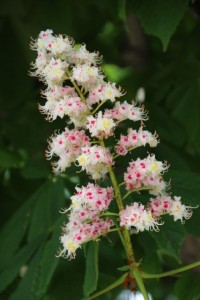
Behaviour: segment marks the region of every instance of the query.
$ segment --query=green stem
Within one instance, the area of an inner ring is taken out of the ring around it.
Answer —
[[[137,268],[133,268],[132,272],[133,276],[135,279],[142,294],[144,298],[144,300],[149,300],[148,294],[145,288],[141,274],[141,273]]]
[[[117,157],[122,156],[119,154],[117,154],[113,156],[114,161]]]
[[[71,81],[78,93],[82,101],[86,104],[86,102],[85,98],[83,94],[74,80],[71,80]]]
[[[121,195],[120,190],[118,186],[118,185],[114,172],[112,167],[110,167],[112,166],[108,167],[108,169],[110,176],[113,186],[115,193],[115,197],[118,205],[119,211],[123,210],[124,209]]]
[[[70,78],[70,74],[68,71],[66,72],[68,76],[69,77],[71,82],[75,88],[80,97],[84,104],[86,104],[86,100],[81,90],[75,81]]]
[[[107,212],[101,214],[101,216],[114,216],[119,217],[119,214],[117,213],[115,213],[107,211]]]
[[[151,279],[149,278],[160,278],[169,276],[177,274],[189,270],[198,266],[200,266],[200,261],[197,261],[197,262],[190,264],[186,266],[181,267],[173,270],[158,274],[151,274],[143,272],[141,272],[142,277],[147,279],[147,278]]]
[[[90,300],[94,299],[103,294],[104,294],[109,291],[117,287],[118,286],[120,286],[125,280],[128,274],[129,273],[126,273],[124,274],[116,281],[110,285],[108,286],[104,289],[100,291],[89,297],[89,300]]]
[[[97,111],[107,100],[105,100],[101,102],[91,113],[91,114],[95,114]]]
[[[112,167],[111,165],[108,169],[111,181],[114,189],[115,195],[115,196],[119,210],[120,211],[124,210],[123,202],[119,186],[114,172]],[[127,229],[123,228],[123,231],[122,231],[124,243],[123,244],[125,247],[125,249],[129,263],[136,263],[135,257],[130,237],[130,233]],[[144,300],[149,300],[148,295],[146,291],[140,271],[139,272],[138,267],[133,264],[132,266],[132,270],[131,270],[133,275],[142,294],[143,294]],[[103,139],[100,139],[100,145],[105,148],[105,145]]]
[[[121,120],[115,122],[117,125],[127,119],[128,118],[125,118]]]
[[[143,190],[148,190],[153,188],[151,187],[142,187],[137,189],[131,190],[125,194],[125,197],[124,195],[123,200],[127,198],[131,193],[135,192],[139,192]]]
[[[123,235],[122,236],[121,227],[120,230],[119,229],[118,234],[120,238],[124,248],[125,250],[126,247]],[[117,224],[116,220],[113,220],[116,227],[119,228],[118,224]]]

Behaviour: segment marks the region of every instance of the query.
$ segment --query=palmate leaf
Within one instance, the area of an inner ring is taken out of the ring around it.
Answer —
[[[33,210],[31,219],[30,223],[30,227],[28,235],[28,240],[30,241],[36,238],[39,234],[44,233],[48,234],[49,228],[50,230],[54,223],[57,219],[59,215],[59,211],[64,205],[65,198],[64,193],[64,184],[62,179],[56,178],[55,179],[46,181],[43,186],[39,189],[35,199],[36,201],[35,206]]]
[[[92,292],[96,290],[97,286],[98,276],[98,246],[99,248],[98,242],[94,242],[92,241],[87,245],[86,254],[86,269],[85,274],[84,283],[83,287],[84,293],[85,298],[83,299],[88,299],[88,297]]]
[[[6,269],[1,272],[0,277],[0,292],[7,288],[7,287],[19,274],[21,267],[26,266],[27,261],[28,261],[33,254],[40,245],[44,238],[45,237],[41,236],[34,240],[25,246],[15,255],[11,258],[9,263],[6,267]]]
[[[39,250],[35,255],[32,260],[28,266],[28,271],[24,278],[21,281],[18,287],[13,295],[12,294],[11,300],[23,299],[22,295],[26,295],[24,299],[32,299],[37,300],[41,299],[45,294],[53,275],[59,261],[59,260],[56,256],[57,251],[59,247],[59,239],[61,228],[61,224],[63,223],[64,219],[62,216],[55,225],[51,238],[45,244],[43,241],[43,244]]]
[[[14,253],[15,253],[19,246],[24,236],[27,229],[28,223],[29,225],[32,210],[34,206],[35,196],[33,195],[28,201],[19,208],[5,225],[2,230],[0,234],[0,269],[3,269],[7,264]]]
[[[161,40],[163,47],[164,51],[166,50],[170,40],[171,36],[174,34],[179,23],[183,17],[187,9],[188,5],[188,0],[171,0],[167,1],[153,0],[144,1],[146,0],[139,0],[137,1],[133,1],[132,4],[134,13],[138,16],[142,26],[147,34],[157,37]]]
[[[184,226],[180,223],[182,222],[178,221],[174,222],[172,218],[173,217],[165,216],[165,218],[163,218],[165,222],[160,228],[160,232],[152,232],[151,235],[155,240],[159,249],[164,251],[167,254],[173,257],[179,262],[181,262],[180,260],[179,251],[184,239],[185,235],[185,231]]]
[[[196,173],[188,171],[169,171],[167,175],[168,177],[172,179],[172,191],[174,195],[180,196],[182,197],[182,201],[185,205],[195,207],[197,208],[193,210],[193,215],[190,220],[186,222],[185,226],[188,232],[194,235],[200,236],[200,230],[198,226],[196,225],[199,223],[200,215],[200,182],[200,175]]]
[[[58,251],[59,247],[59,237],[61,234],[61,226],[64,222],[64,220],[65,216],[61,216],[58,220],[55,225],[54,228],[52,235],[50,239],[46,244],[42,253],[41,258],[39,262],[39,270],[37,278],[36,276],[35,284],[36,288],[35,293],[40,299],[44,295],[51,280],[55,270],[59,261],[59,259],[56,255]]]
[[[23,166],[23,159],[19,153],[9,151],[9,150],[4,148],[3,150],[1,147],[0,152],[0,168],[4,169],[11,168],[20,168],[18,167]]]
[[[180,171],[176,170],[176,171],[169,170],[166,175],[166,177],[171,178],[172,182],[171,183],[171,189],[174,195],[178,196],[182,196],[184,204],[188,205],[195,206],[200,204],[200,175],[197,173],[189,171]]]
[[[200,100],[199,102],[200,94],[200,81],[198,77],[194,82],[189,82],[189,84],[184,85],[188,87],[186,91],[182,90],[181,101],[178,102],[175,107],[172,115],[182,124],[187,134],[188,140],[188,144],[192,146],[200,153]]]
[[[145,272],[156,273],[161,273],[161,264],[159,260],[159,257],[157,252],[158,248],[155,238],[151,236],[152,235],[147,232],[143,231],[145,232],[140,233],[137,238],[139,244],[142,246],[144,253],[143,258],[141,255],[141,262],[142,268]],[[159,229],[162,230],[162,227]],[[148,248],[147,246],[148,244]]]
[[[0,286],[0,290],[5,289],[17,276],[21,267],[28,261],[40,244],[45,242],[49,234],[55,226],[55,228],[51,238],[44,247],[44,249],[40,260],[38,257],[38,267],[40,270],[40,277],[33,274],[33,278],[29,280],[34,282],[37,287],[38,295],[34,295],[40,297],[45,291],[57,265],[56,251],[59,247],[60,224],[63,222],[63,218],[59,219],[58,223],[55,224],[59,215],[59,209],[64,206],[65,197],[64,194],[64,184],[63,179],[47,180],[33,195],[14,215],[11,219],[5,226],[2,231],[0,237],[1,241],[0,246],[0,251],[1,255],[0,259],[2,272],[1,276],[2,280]],[[26,277],[31,275],[26,275],[21,281],[15,293],[23,293],[19,291],[27,288],[25,283],[23,283]],[[28,244],[18,251],[22,238],[24,244],[26,241],[25,235],[29,224],[30,224],[28,235]],[[34,257],[27,269],[34,264],[35,258]],[[48,272],[45,270],[48,266]],[[30,283],[28,279],[28,286]]]
[[[185,275],[177,281],[175,288],[175,292],[178,299],[191,300],[199,300],[200,298],[200,283],[199,285],[200,279],[200,274],[196,273],[192,273],[190,272],[189,274]]]
[[[35,293],[37,288],[35,284],[37,276],[38,273],[39,275],[39,263],[42,256],[42,254],[44,250],[44,244],[43,242],[39,250],[35,255],[32,260],[28,267],[27,273],[25,274],[24,278],[22,278],[20,283],[19,283],[18,287],[15,291],[11,296],[9,300],[29,299],[30,300],[39,300],[40,298],[36,296],[36,294]]]
[[[45,241],[47,237],[47,233],[50,233],[49,223],[47,224],[46,231],[43,229],[41,232],[36,224],[36,230],[38,230],[37,237],[40,232],[43,233],[42,238],[40,241],[41,246],[39,250],[35,255],[28,266],[28,271],[24,278],[21,281],[11,299],[22,299],[22,295],[26,295],[26,299],[41,299],[44,295],[47,289],[56,268],[59,261],[59,259],[55,257],[59,248],[59,237],[61,233],[61,225],[64,221],[65,216],[61,216],[55,224],[51,223],[52,228],[53,226],[53,231],[50,238],[46,243]],[[39,194],[38,201],[43,201],[44,192],[50,188],[51,182],[46,182],[42,187]],[[29,245],[32,245],[33,241],[33,237],[29,242],[30,243],[26,246],[29,250]],[[62,196],[63,190],[60,190],[60,182],[58,185],[59,191]],[[56,196],[59,197],[59,192]],[[20,256],[21,252],[20,251],[18,256]],[[40,219],[38,223],[40,225]],[[57,190],[55,188],[54,192]],[[46,195],[48,196],[48,192]]]
[[[83,256],[83,250],[79,250],[76,258],[69,261],[69,260],[60,259],[50,285],[43,299],[46,300],[56,300],[54,299],[64,300],[69,299],[78,300],[82,299],[83,293],[82,286],[83,286],[85,258]]]

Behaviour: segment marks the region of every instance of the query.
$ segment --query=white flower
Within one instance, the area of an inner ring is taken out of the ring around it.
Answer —
[[[91,90],[87,99],[86,98],[88,105],[91,105],[99,102],[102,101],[111,100],[109,101],[114,102],[116,98],[121,98],[119,97],[123,96],[123,93],[119,87],[118,89],[115,85],[115,83],[105,82],[101,85],[100,85],[93,90]]]
[[[59,84],[64,80],[66,76],[65,73],[68,67],[68,65],[66,62],[62,61],[59,59],[52,58],[51,60],[46,66],[43,70],[42,74],[43,78],[47,83],[50,86],[57,84]]]
[[[73,66],[72,75],[72,79],[76,80],[77,82],[81,84],[89,82],[93,82],[97,80],[98,80],[99,75],[99,71],[98,67],[94,66],[90,66],[89,64],[84,64],[82,65],[78,65],[74,67]]]
[[[56,37],[55,38],[51,45],[51,50],[52,54],[56,56],[61,54],[63,59],[70,55],[71,55],[72,51],[72,47],[74,43],[73,40],[67,37],[62,37],[64,36],[60,35]]]
[[[184,219],[189,219],[192,215],[192,210],[191,212],[192,207],[188,206],[185,206],[185,205],[181,203],[181,197],[174,197],[174,201],[171,202],[171,205],[169,210],[169,214],[173,216],[174,217],[174,221],[181,220],[182,224],[184,221]]]
[[[74,50],[72,54],[72,63],[79,64],[85,64],[85,63],[90,65],[92,64],[96,65],[100,60],[102,58],[99,58],[98,53],[93,52],[89,52],[86,48],[86,45],[81,45],[78,50]]]
[[[108,149],[98,146],[94,146],[90,147],[83,147],[82,149],[82,153],[77,159],[77,160],[79,164],[82,168],[84,171],[85,169],[87,173],[91,175],[91,177],[95,180],[99,179],[104,178],[106,174],[108,171],[108,167],[112,165],[113,163],[112,157]]]
[[[101,111],[100,111],[95,118],[92,116],[87,117],[87,122],[88,120],[87,127],[93,137],[104,137],[106,138],[113,135],[113,130],[116,125],[112,118],[107,117],[103,116]]]
[[[156,219],[153,217],[151,212],[146,210],[142,204],[135,202],[129,206],[127,206],[124,210],[120,211],[120,226],[124,226],[128,229],[134,227],[134,230],[136,234],[140,231],[148,230],[153,230],[158,231],[158,225],[162,225],[162,223],[158,223]]]

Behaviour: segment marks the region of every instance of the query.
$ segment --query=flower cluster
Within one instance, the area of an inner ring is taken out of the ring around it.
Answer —
[[[81,127],[82,125],[86,120],[87,112],[87,108],[86,104],[84,104],[78,96],[74,89],[68,86],[62,87],[57,86],[53,88],[48,88],[47,90],[43,92],[43,95],[46,96],[47,100],[45,104],[43,105],[39,105],[39,109],[42,113],[47,115],[46,119],[50,121],[51,121],[55,120],[58,116],[63,119],[64,116],[68,116],[70,118],[70,122],[75,123],[73,124],[77,127]]]
[[[108,171],[108,167],[112,165],[113,163],[112,156],[109,151],[105,148],[98,146],[94,145],[96,146],[88,147],[90,146],[84,147],[82,149],[82,153],[77,159],[77,160],[79,164],[82,168],[84,171],[85,169],[87,173],[91,175],[92,179],[96,179],[95,180],[99,179],[104,178],[106,174]]]
[[[97,86],[95,89],[91,90],[87,99],[87,104],[90,106],[96,103],[103,102],[107,100],[108,99],[112,102],[114,102],[116,98],[120,98],[123,94],[123,93],[120,88],[118,89],[115,85],[115,83],[111,83],[107,82],[109,83],[105,83],[102,85]]]
[[[76,189],[76,194],[71,197],[72,204],[69,209],[68,222],[65,226],[61,240],[63,247],[61,255],[74,258],[77,247],[90,240],[95,240],[109,232],[111,227],[118,223],[122,227],[130,228],[137,232],[145,230],[158,230],[161,216],[167,213],[173,217],[175,221],[187,219],[192,215],[191,207],[185,206],[178,197],[171,198],[167,193],[167,185],[162,176],[168,167],[165,163],[156,160],[155,155],[150,155],[146,158],[131,161],[124,175],[125,188],[128,196],[133,192],[147,190],[156,197],[151,199],[146,206],[136,202],[126,207],[122,200],[121,190],[117,183],[112,166],[117,163],[115,159],[140,146],[156,147],[158,143],[157,135],[143,129],[143,124],[148,118],[143,106],[138,106],[135,102],[117,99],[124,96],[124,91],[114,83],[107,82],[102,71],[98,65],[102,60],[97,52],[89,52],[84,44],[78,47],[70,37],[60,35],[54,36],[52,30],[47,30],[41,32],[36,40],[32,40],[31,47],[39,54],[32,66],[34,70],[30,73],[37,77],[47,85],[46,90],[42,91],[42,95],[47,101],[38,108],[45,115],[47,120],[52,121],[58,117],[66,120],[69,127],[62,132],[54,134],[49,140],[49,144],[46,154],[48,160],[54,156],[58,159],[53,164],[53,171],[57,173],[64,172],[72,163],[84,170],[94,181],[101,180],[109,173],[115,192],[110,187],[104,188],[91,183],[84,187]],[[119,140],[108,149],[104,143],[104,139],[114,136],[117,125],[126,120],[140,123],[140,130],[128,128],[127,135],[121,135]],[[114,195],[119,209],[119,214],[111,212],[113,219],[102,217],[102,213],[107,210]],[[109,100],[111,108],[107,108],[103,105]]]
[[[102,235],[104,235],[109,232],[110,229],[114,224],[112,220],[108,218],[104,219],[100,218],[100,214],[107,209],[113,198],[113,190],[111,187],[105,188],[90,183],[85,187],[80,188],[76,187],[76,194],[71,197],[72,203],[70,207],[67,211],[70,210],[69,221],[63,229],[63,236],[61,236],[61,241],[63,245],[63,249],[60,254],[69,257],[74,257],[77,249],[81,247],[82,244],[90,240],[96,240]]]
[[[145,130],[144,131],[142,127],[139,130],[139,131],[134,130],[131,128],[128,129],[128,134],[127,136],[121,135],[119,140],[116,146],[116,153],[120,155],[126,155],[130,149],[131,150],[141,146],[146,146],[144,145],[149,144],[150,147],[156,147],[158,143],[158,141],[155,133],[154,135],[148,131]]]
[[[54,162],[53,165],[53,170],[55,173],[64,172],[66,168],[70,166],[72,164],[71,163],[75,162],[77,158],[82,152],[82,147],[90,146],[89,137],[85,134],[84,130],[79,130],[79,131],[74,129],[70,130],[67,128],[65,128],[65,131],[60,134],[55,135],[50,138],[49,143],[48,149],[46,151],[46,158],[51,159],[53,155],[57,156],[59,157],[58,161]]]
[[[127,171],[124,175],[125,184],[127,190],[137,190],[142,188],[151,190],[150,191],[150,193],[155,195],[160,194],[165,191],[166,187],[166,184],[161,176],[163,172],[167,170],[168,166],[166,164],[156,160],[154,155],[149,155],[147,158],[143,159],[139,158],[135,161],[130,162]]]
[[[125,209],[120,212],[120,225],[125,227],[129,229],[132,227],[136,228],[135,229],[136,234],[140,231],[149,230],[153,230],[158,231],[158,225],[160,225],[153,216],[150,210],[146,210],[143,205],[136,202],[131,205],[132,206],[127,206]]]
[[[185,219],[189,219],[192,215],[192,208],[194,208],[195,207],[187,206],[181,203],[181,197],[177,197],[175,196],[173,200],[170,196],[163,195],[155,198],[156,199],[151,198],[148,206],[154,216],[158,217],[166,213],[174,217],[174,221],[181,220],[182,223]]]
[[[158,226],[164,224],[159,221],[162,215],[167,214],[174,217],[174,221],[180,220],[183,224],[185,219],[189,219],[192,214],[192,209],[193,207],[185,205],[181,203],[181,197],[174,197],[174,199],[167,195],[163,195],[155,198],[151,198],[149,203],[148,203],[145,208],[142,204],[135,202],[131,205],[126,207],[125,209],[120,212],[120,226],[124,226],[128,229],[132,228],[137,234],[140,231],[149,230],[153,230],[157,231],[159,230]]]
[[[134,102],[131,104],[127,103],[127,101],[125,101],[122,103],[121,104],[118,100],[113,108],[114,109],[108,109],[105,111],[105,115],[109,116],[114,119],[118,121],[118,123],[127,119],[129,120],[136,121],[143,121],[147,120],[147,115],[143,107],[139,107],[134,104]]]

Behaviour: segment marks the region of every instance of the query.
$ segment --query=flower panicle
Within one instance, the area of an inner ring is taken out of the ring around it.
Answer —
[[[95,183],[90,183],[86,186],[81,188],[77,187],[76,192],[71,198],[71,206],[61,212],[68,214],[68,222],[63,228],[63,234],[60,239],[63,248],[58,255],[69,258],[74,258],[77,250],[82,244],[92,240],[97,240],[108,233],[114,225],[118,223],[120,227],[129,229],[135,233],[146,230],[158,231],[162,223],[161,216],[167,213],[172,216],[175,221],[179,220],[183,222],[191,217],[193,207],[182,204],[180,197],[171,198],[168,194],[169,185],[163,178],[163,174],[168,168],[167,162],[158,161],[154,155],[149,154],[146,158],[133,160],[129,164],[124,174],[125,189],[128,193],[123,197],[124,201],[133,192],[148,190],[152,198],[146,206],[136,202],[124,208],[123,202],[119,206],[119,213],[114,219],[102,217],[115,197],[117,201],[116,186],[110,187],[101,187],[100,183],[109,173],[112,178],[112,167],[116,164],[115,157],[124,156],[136,148],[147,145],[152,148],[156,147],[159,142],[157,134],[144,129],[144,122],[148,120],[148,115],[143,105],[139,105],[134,101],[124,100],[125,91],[114,83],[107,81],[101,67],[102,58],[98,52],[91,52],[87,50],[85,44],[76,45],[73,39],[65,35],[54,35],[52,30],[48,29],[45,31],[41,31],[37,39],[31,39],[30,48],[37,52],[37,58],[31,65],[30,75],[38,77],[47,87],[40,93],[45,102],[39,105],[40,112],[46,116],[46,120],[53,121],[59,118],[66,120],[68,126],[61,132],[56,132],[49,138],[47,149],[45,153],[48,160],[54,159],[52,164],[53,170],[56,174],[63,172],[73,164],[86,172]],[[135,122],[140,122],[140,129],[128,128],[127,134],[121,133],[114,146],[106,147],[103,140],[118,136],[116,129],[123,129],[126,119],[134,126]]]

